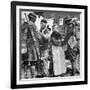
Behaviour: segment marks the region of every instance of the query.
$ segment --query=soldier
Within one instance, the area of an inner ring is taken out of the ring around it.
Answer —
[[[64,44],[68,45],[67,46],[67,50],[65,52],[66,59],[70,60],[71,64],[72,71],[71,74],[72,76],[75,75],[76,71],[77,71],[76,68],[76,61],[77,53],[76,55],[77,51],[74,50],[74,47],[76,44],[77,43],[75,35],[75,27],[76,23],[74,22],[73,21],[69,16],[68,17],[64,19],[65,24],[66,28],[67,32],[66,30],[66,35],[64,39]],[[68,73],[67,71],[66,73]]]
[[[26,71],[27,71],[26,75],[27,73],[26,77],[28,78],[32,77],[30,78],[35,78],[37,75],[37,71],[36,67],[37,63],[38,60],[40,55],[39,54],[39,44],[38,40],[39,36],[38,32],[35,30],[37,29],[35,23],[36,19],[36,15],[33,13],[29,13],[27,18],[27,16],[26,15],[27,22],[22,28],[23,30],[23,28],[27,30],[27,36],[26,34],[27,38],[26,43],[27,44],[27,48],[28,58],[24,63],[26,66]]]

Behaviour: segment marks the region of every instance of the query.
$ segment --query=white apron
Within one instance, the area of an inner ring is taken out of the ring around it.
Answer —
[[[65,73],[66,69],[65,64],[65,60],[64,49],[63,51],[62,47],[52,46],[52,50],[53,58],[53,63],[54,75],[59,75],[63,73]]]

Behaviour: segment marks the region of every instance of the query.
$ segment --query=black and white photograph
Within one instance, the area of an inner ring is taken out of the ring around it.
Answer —
[[[80,16],[81,12],[77,12],[59,11],[47,11],[29,10],[21,10],[20,23],[20,48],[20,76],[21,80],[24,79],[28,79],[50,77],[65,77],[80,76]]]
[[[37,84],[52,83],[73,82],[84,81],[85,77],[85,60],[84,62],[85,56],[84,54],[85,50],[84,51],[85,43],[85,38],[84,34],[85,24],[84,25],[85,19],[84,13],[85,13],[84,9],[67,8],[59,7],[60,8],[52,7],[45,7],[41,5],[41,7],[37,6],[33,6],[33,4],[30,5],[32,6],[18,6],[17,4],[16,11],[16,81],[17,85],[28,84]]]

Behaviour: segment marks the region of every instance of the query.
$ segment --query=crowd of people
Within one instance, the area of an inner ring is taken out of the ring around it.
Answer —
[[[47,19],[42,19],[40,23],[40,30],[37,30],[37,27],[35,23],[36,19],[37,18],[35,13],[33,12],[34,13],[29,13],[26,17],[26,21],[21,24],[21,30],[20,28],[21,36],[21,52],[20,69],[20,75],[21,79],[35,78],[52,77],[60,77],[71,76],[80,75],[80,23],[76,22],[78,21],[74,19],[74,21],[70,16],[66,16],[63,21],[63,25],[61,26],[56,23],[53,24],[52,29],[47,23]],[[60,32],[63,31],[63,33]],[[64,30],[59,30],[62,29]]]

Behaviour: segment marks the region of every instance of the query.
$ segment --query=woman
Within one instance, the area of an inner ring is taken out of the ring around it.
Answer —
[[[65,60],[64,51],[61,45],[62,39],[62,37],[60,33],[59,32],[59,26],[57,25],[55,25],[53,29],[54,30],[51,36],[52,48],[53,62],[53,67],[54,75],[57,76],[61,75],[61,74],[65,73],[66,70],[65,65]]]
[[[42,19],[41,22],[40,35],[41,33],[42,39],[40,42],[40,48],[41,60],[43,61],[42,74],[44,77],[48,77],[49,75],[49,62],[50,64],[49,57],[49,42],[51,30],[49,27],[48,25],[47,27],[47,21],[44,19]]]

